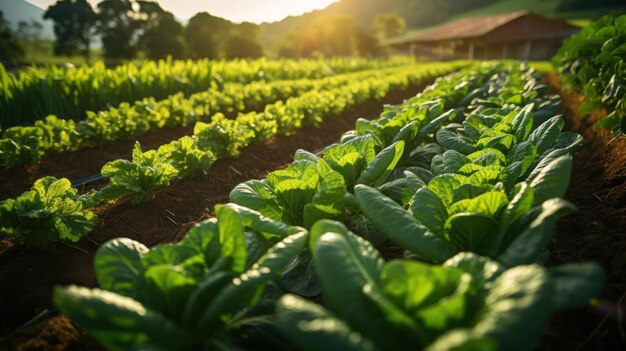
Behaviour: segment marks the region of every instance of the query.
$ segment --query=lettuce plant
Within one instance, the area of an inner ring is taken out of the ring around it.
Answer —
[[[124,160],[118,160],[107,163],[102,169],[101,174],[110,179],[110,183],[96,194],[97,202],[104,201],[113,201],[123,196],[131,196],[132,204],[137,204],[154,196],[153,191],[158,187],[167,186],[178,174],[178,170],[168,163],[166,159],[154,149],[146,152],[142,151],[139,143],[136,143],[133,150],[132,157],[132,161]]]
[[[575,264],[549,269],[533,264],[507,269],[496,261],[471,253],[460,253],[437,266],[409,260],[393,260],[385,263],[372,245],[350,232],[340,223],[322,220],[312,228],[310,241],[316,269],[322,285],[324,307],[291,295],[286,295],[279,301],[277,309],[278,322],[284,332],[303,350],[404,350],[408,349],[445,350],[453,349],[508,350],[531,350],[552,314],[558,311],[585,305],[603,286],[604,277],[601,268],[592,264]]]
[[[598,122],[599,126],[616,134],[626,133],[626,62],[625,58],[626,36],[626,14],[617,17],[605,16],[592,23],[579,33],[568,38],[553,59],[553,65],[559,74],[560,79],[565,88],[577,90],[585,95],[585,102],[581,108],[581,112],[588,113],[597,108],[606,107],[610,110],[607,116]]]
[[[258,325],[264,315],[255,315],[253,307],[261,300],[265,286],[279,275],[287,264],[307,244],[307,232],[300,228],[290,227],[261,218],[238,214],[232,207],[216,206],[216,218],[196,225],[180,243],[160,245],[152,249],[129,239],[113,239],[100,248],[95,257],[94,266],[100,288],[90,289],[74,286],[56,288],[53,295],[55,305],[109,350],[149,349],[178,350],[205,348],[231,348],[239,337],[238,331],[248,325]],[[262,246],[254,237],[275,241],[276,245]]]
[[[179,177],[189,177],[201,174],[207,174],[208,170],[216,160],[215,156],[211,151],[200,149],[197,145],[197,140],[189,136],[185,136],[177,140],[159,147],[158,154],[167,160],[168,163],[178,170]]]
[[[45,177],[36,181],[31,189],[14,199],[10,199],[0,202],[0,232],[13,236],[30,246],[41,248],[48,246],[51,241],[66,241],[75,242],[91,231],[97,221],[97,217],[92,212],[85,210],[76,190],[72,188],[69,180],[64,178],[58,180],[53,177]]]

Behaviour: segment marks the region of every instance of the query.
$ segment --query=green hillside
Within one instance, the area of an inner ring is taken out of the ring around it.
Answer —
[[[311,12],[300,16],[290,17],[278,22],[263,24],[264,35],[263,39],[265,48],[272,51],[284,36],[293,31],[301,30],[318,19],[338,14],[348,14],[354,17],[364,28],[369,29],[374,18],[381,13],[397,13],[404,17],[410,32],[423,28],[464,17],[471,16],[477,16],[526,10],[550,16],[567,19],[583,19],[583,24],[585,19],[597,17],[607,13],[626,13],[626,3],[621,0],[596,0],[592,1],[582,0],[466,0],[462,1],[454,0],[341,0],[321,10]]]

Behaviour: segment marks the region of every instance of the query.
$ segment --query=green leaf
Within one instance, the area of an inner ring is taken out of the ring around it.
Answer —
[[[294,156],[294,161],[304,160],[316,164],[318,159],[314,154],[302,149],[297,149]]]
[[[491,148],[486,148],[477,151],[467,156],[473,163],[484,166],[497,165],[502,165],[507,163],[507,157],[499,150]]]
[[[343,220],[345,210],[344,195],[346,192],[346,187],[342,175],[337,172],[330,172],[320,178],[317,190],[310,203],[304,205],[303,214],[303,223],[306,228],[310,228],[315,222],[322,219]]]
[[[539,261],[552,239],[557,219],[575,210],[574,206],[564,200],[558,199],[552,199],[545,202],[541,205],[541,211],[537,217],[520,233],[497,259],[504,267],[513,267],[518,265],[529,264]]]
[[[520,110],[520,111],[512,121],[512,129],[516,138],[520,142],[525,141],[530,134],[532,129],[533,121],[532,110],[534,106],[533,104],[529,104]]]
[[[494,281],[493,286],[486,297],[483,311],[473,329],[473,333],[480,337],[485,337],[495,340],[500,350],[527,350],[529,341],[537,339],[546,325],[552,312],[551,303],[552,303],[551,288],[547,272],[538,265],[516,267],[506,271]]]
[[[465,318],[467,299],[466,295],[470,286],[470,277],[461,271],[451,267],[431,266],[422,263],[410,261],[395,260],[386,264],[381,274],[381,285],[385,293],[393,303],[418,321],[420,325],[431,331],[440,331],[452,328],[459,324]]]
[[[591,263],[576,263],[555,267],[550,269],[550,279],[554,286],[553,292],[554,300],[554,310],[562,310],[582,307],[588,304],[591,298],[600,294],[605,283],[605,275],[601,266]]]
[[[259,212],[250,209],[246,207],[240,206],[235,204],[229,203],[220,206],[228,207],[234,210],[238,213],[240,219],[245,227],[249,228],[264,235],[266,239],[277,237],[281,238],[285,236],[289,233],[291,227],[282,222],[273,220],[270,218],[263,215]]]
[[[514,146],[510,151],[507,158],[510,164],[517,162],[520,162],[521,168],[521,174],[525,174],[534,161],[537,156],[537,149],[531,142],[525,141]]]
[[[275,199],[275,196],[272,190],[265,182],[256,180],[251,180],[238,185],[230,192],[229,196],[232,201],[237,204],[254,210],[271,219],[276,220],[280,220],[281,218],[279,206]]]
[[[494,186],[487,184],[476,185],[470,184],[461,184],[454,192],[454,196],[452,202],[453,203],[466,199],[471,199],[480,196],[480,195],[492,190]]]
[[[432,191],[427,188],[420,188],[415,194],[412,200],[412,210],[413,216],[422,224],[435,234],[442,238],[444,237],[444,228],[445,222],[448,217],[448,213],[447,209],[443,203]]]
[[[251,307],[258,301],[265,286],[269,281],[278,277],[290,261],[306,246],[308,236],[305,230],[288,236],[269,250],[252,268],[233,280],[221,292],[204,310],[194,329],[196,335],[204,334],[226,323],[231,316],[242,309]]]
[[[527,175],[526,182],[530,183],[545,167],[553,161],[561,157],[569,154],[567,150],[563,149],[556,149],[551,151],[550,151],[545,154],[540,156],[539,160],[535,160],[535,164],[532,166],[532,171]]]
[[[198,254],[203,256],[206,266],[211,268],[221,259],[222,251],[217,225],[215,220],[208,220],[197,224],[192,227],[192,228],[181,241],[179,246],[182,246],[187,248]],[[151,251],[159,251],[159,248],[167,246],[165,245],[161,245]],[[165,263],[172,258],[168,257],[166,260],[160,260],[159,263]],[[180,252],[183,250],[172,250],[176,252]],[[190,254],[186,254],[186,258],[188,258]]]
[[[443,202],[445,206],[450,206],[453,200],[456,189],[461,186],[461,182],[456,179],[453,175],[449,174],[443,174],[432,179],[428,185],[428,189],[429,189]]]
[[[530,186],[532,188],[535,195],[535,204],[541,203],[551,198],[563,197],[567,190],[570,179],[572,167],[572,157],[567,155],[558,158],[546,165],[531,181]]]
[[[366,216],[380,231],[397,244],[406,249],[428,260],[436,262],[441,262],[455,254],[454,249],[430,232],[403,208],[374,189],[368,187],[363,185],[358,185],[355,189],[355,194],[361,209]]]
[[[446,234],[449,241],[453,243],[461,251],[470,251],[485,255],[493,255],[492,243],[497,234],[498,223],[493,217],[481,213],[469,212],[465,212],[455,214],[449,217],[445,225]]]
[[[325,305],[358,332],[366,335],[379,345],[384,341],[391,341],[390,336],[384,329],[384,319],[374,302],[363,294],[363,290],[366,285],[378,286],[378,279],[383,266],[383,261],[376,249],[363,239],[348,232],[344,229],[341,233],[327,232],[318,239],[313,248],[314,265],[320,279]]]
[[[285,295],[278,301],[277,308],[278,323],[287,336],[303,350],[313,351],[321,349],[331,351],[369,351],[374,350],[373,344],[358,333],[353,330],[343,321],[333,315],[322,307],[293,295]]]
[[[553,147],[559,136],[560,132],[563,128],[564,122],[561,116],[556,116],[551,118],[542,124],[536,129],[532,132],[528,139],[530,141],[534,143],[537,147],[537,151],[539,155],[543,154],[546,151]]]
[[[187,330],[193,330],[204,311],[211,303],[232,280],[236,275],[230,271],[221,271],[211,275],[199,283],[197,288],[188,298],[183,311],[182,318],[182,326]]]
[[[438,143],[447,150],[455,150],[463,154],[468,155],[476,151],[476,147],[468,143],[455,134],[454,130],[446,129],[442,129],[437,132],[436,137]]]
[[[292,225],[300,225],[304,224],[304,207],[311,202],[316,193],[316,189],[319,178],[320,177],[316,176],[308,180],[290,179],[284,180],[277,184],[274,190],[277,199],[282,205],[283,211],[281,220],[286,223]]]
[[[385,182],[399,161],[403,154],[405,142],[403,141],[399,141],[382,150],[361,174],[357,180],[357,184],[364,184],[372,186],[380,186]]]
[[[145,272],[138,299],[151,308],[162,313],[170,319],[176,321],[181,321],[181,314],[188,299],[197,287],[198,283],[193,277],[189,276],[185,270],[176,266],[165,264],[148,267]]]
[[[375,246],[379,246],[383,244],[388,239],[385,235],[379,231],[371,221],[359,211],[357,211],[348,213],[345,223],[349,230],[368,241]]]
[[[218,220],[218,228],[221,247],[221,251],[222,257],[226,257],[231,259],[231,270],[239,274],[245,270],[247,258],[246,241],[243,225],[237,213],[234,209],[219,205],[215,207],[215,213]]]
[[[485,337],[480,337],[473,334],[471,330],[463,329],[453,329],[439,337],[436,341],[429,345],[425,350],[428,351],[474,351],[478,350],[483,351],[494,351],[498,350],[498,346],[495,340]]]
[[[320,286],[315,274],[312,258],[310,250],[306,249],[297,254],[297,255],[285,268],[279,282],[281,286],[287,291],[303,296],[310,297],[316,296],[320,294]]]
[[[151,341],[160,344],[163,348],[176,349],[187,346],[190,339],[188,334],[162,315],[145,307],[135,300],[108,291],[97,289],[90,289],[74,286],[62,288],[56,287],[53,292],[53,303],[61,312],[69,317],[109,350],[116,351],[128,350]]]
[[[147,247],[140,243],[126,238],[119,238],[110,240],[100,247],[96,253],[94,260],[94,269],[99,286],[104,289],[132,298],[136,298],[137,281],[143,276],[143,268],[140,261],[143,255],[149,251]]]
[[[462,252],[447,260],[442,266],[457,268],[467,273],[471,274],[475,286],[483,287],[486,283],[491,281],[501,274],[503,270],[502,266],[495,261],[487,257],[478,255],[478,254],[470,252]]]
[[[534,201],[534,193],[527,183],[523,182],[516,185],[515,195],[503,212],[500,218],[498,233],[498,238],[494,244],[498,251],[502,243],[504,243],[505,248],[513,239],[512,235],[514,231],[510,230],[514,224],[522,218],[525,214],[529,212]]]
[[[447,150],[443,155],[443,173],[454,173],[458,171],[462,167],[467,164],[471,162],[468,157],[454,150]]]
[[[492,217],[498,217],[500,212],[508,203],[508,199],[505,194],[499,191],[490,191],[471,199],[465,199],[452,204],[447,212],[451,215],[463,212],[475,212],[485,214]]]

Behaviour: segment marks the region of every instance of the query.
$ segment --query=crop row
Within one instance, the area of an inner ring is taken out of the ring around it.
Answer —
[[[586,102],[581,108],[583,113],[588,113],[599,107],[605,107],[611,110],[609,114],[598,122],[601,127],[611,131],[616,134],[626,133],[626,14],[618,17],[605,16],[592,23],[579,33],[566,40],[553,60],[561,81],[565,87],[580,91],[586,96]]]
[[[573,209],[563,198],[571,170],[571,153],[581,142],[581,136],[562,131],[563,120],[554,114],[561,101],[546,96],[547,89],[531,72],[515,65],[493,66],[452,74],[401,106],[387,109],[378,121],[359,120],[355,129],[317,156],[299,149],[288,168],[270,173],[265,180],[251,180],[236,187],[230,195],[235,204],[215,206],[215,218],[196,225],[180,243],[160,245],[150,249],[130,239],[113,239],[99,249],[94,260],[99,289],[90,289],[74,286],[55,289],[53,299],[58,308],[110,350],[145,348],[167,350],[199,349],[275,349],[334,350],[475,349],[531,350],[553,312],[584,305],[602,287],[603,271],[592,264],[576,264],[547,269],[543,265],[557,219]],[[398,247],[406,250],[403,258],[385,262],[376,247],[383,249]],[[323,306],[303,298],[320,294]]]
[[[327,84],[300,96],[266,106],[265,111],[240,114],[236,119],[228,119],[222,114],[215,115],[210,123],[198,122],[195,126],[193,136],[185,136],[162,146],[157,150],[143,152],[138,144],[134,147],[131,160],[115,160],[104,165],[101,172],[109,181],[108,185],[96,192],[80,195],[72,188],[69,180],[45,177],[37,181],[31,189],[16,198],[3,201],[0,205],[0,232],[13,236],[32,246],[45,247],[51,240],[76,241],[89,232],[97,222],[97,217],[87,209],[103,202],[112,202],[129,195],[135,204],[152,197],[156,188],[169,185],[173,180],[207,173],[213,163],[218,159],[238,155],[241,149],[255,142],[262,142],[278,134],[285,135],[292,133],[303,125],[317,125],[326,117],[338,116],[350,107],[362,102],[383,97],[390,91],[419,83],[458,68],[467,63],[425,64],[400,71],[392,69],[373,72],[368,71],[339,78],[336,85]]]
[[[236,82],[244,84],[255,81],[265,81],[308,78],[313,79],[337,74],[369,69],[390,67],[408,63],[407,59],[394,59],[385,61],[361,59],[339,59],[302,60],[269,60],[265,59],[224,61],[193,60],[181,61],[163,60],[156,62],[128,63],[109,70],[100,62],[92,66],[85,66],[77,68],[45,67],[33,67],[15,74],[9,73],[0,64],[0,124],[5,127],[33,121],[51,114],[72,119],[82,119],[87,111],[98,111],[121,103],[134,101],[151,96],[158,100],[165,98],[171,94],[182,92],[186,95],[221,85],[226,82]]]
[[[107,142],[123,139],[133,139],[149,131],[164,127],[185,126],[198,121],[210,121],[211,116],[220,113],[229,115],[249,110],[258,109],[268,104],[296,96],[311,90],[325,90],[344,85],[354,79],[373,78],[400,71],[411,69],[411,65],[377,70],[367,70],[360,72],[342,74],[322,79],[303,79],[266,82],[254,82],[249,84],[227,83],[218,89],[214,88],[185,97],[183,93],[179,93],[157,102],[152,96],[132,104],[124,103],[117,107],[95,113],[88,111],[86,119],[78,122],[58,118],[52,115],[35,122],[34,126],[14,127],[7,129],[0,140],[0,166],[9,167],[24,164],[37,164],[45,155],[72,151],[85,146],[101,146]]]

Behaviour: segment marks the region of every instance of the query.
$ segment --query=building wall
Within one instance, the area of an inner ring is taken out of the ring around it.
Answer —
[[[561,45],[561,39],[551,39],[549,40],[537,40],[522,42],[517,42],[493,44],[485,44],[478,42],[474,42],[474,59],[507,59],[530,60],[549,60],[554,56]],[[456,48],[455,53],[458,58],[468,58],[469,50],[469,44],[466,43]]]
[[[477,39],[485,43],[491,43],[493,44],[507,42],[521,42],[531,40],[553,39],[557,38],[562,39],[570,36],[579,31],[579,28],[570,25],[564,21],[550,19],[531,14],[528,14],[505,24],[485,35]]]

